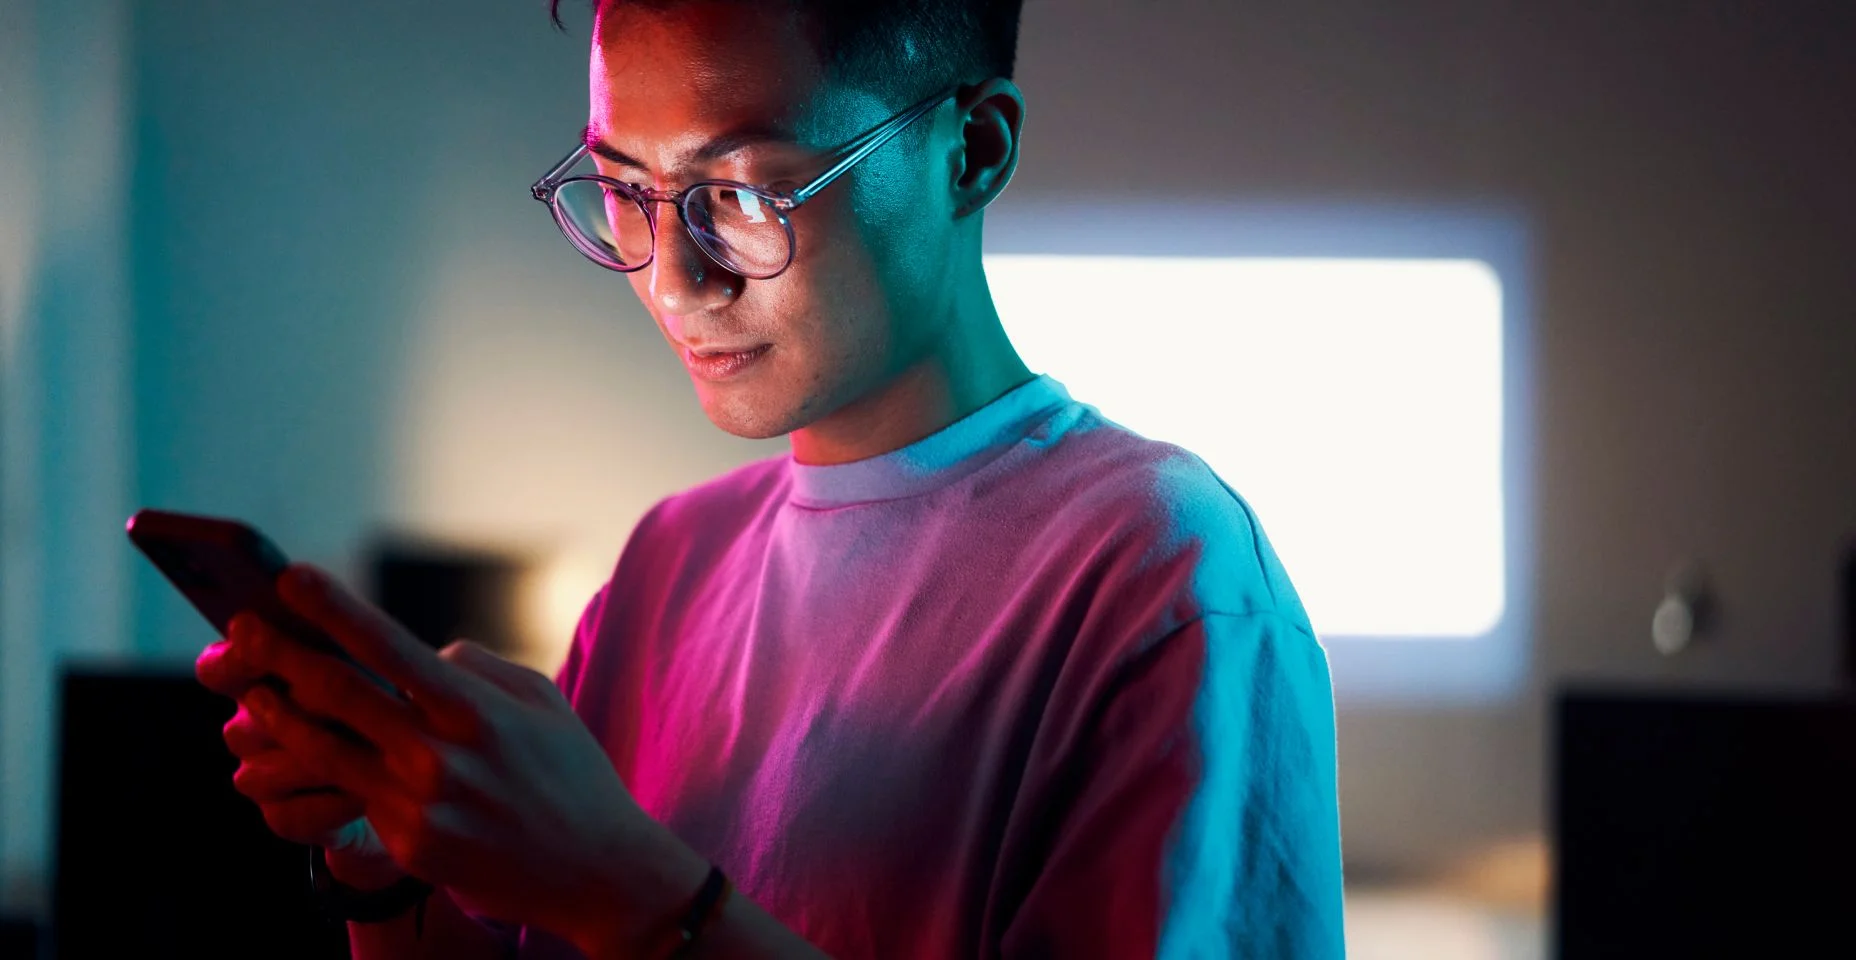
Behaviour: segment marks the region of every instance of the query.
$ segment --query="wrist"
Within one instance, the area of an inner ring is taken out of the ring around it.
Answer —
[[[330,870],[324,848],[314,845],[310,849],[309,868],[311,889],[321,911],[328,918],[352,923],[373,924],[395,921],[408,913],[412,914],[415,937],[422,932],[426,903],[435,889],[432,885],[408,874],[382,888],[365,890],[337,879]],[[370,869],[365,876],[355,876],[356,880],[365,882],[379,880],[379,874]]]
[[[653,845],[657,855],[635,859],[617,858],[609,862],[614,869],[586,889],[590,897],[580,905],[578,931],[571,939],[589,958],[667,956],[681,940],[677,927],[709,873],[712,864],[661,825]]]

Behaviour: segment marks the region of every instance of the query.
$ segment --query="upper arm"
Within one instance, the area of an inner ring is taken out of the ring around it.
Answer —
[[[1295,958],[1341,956],[1341,881],[1332,702],[1324,653],[1304,628],[1271,612],[1251,615],[1210,614],[1188,623],[1145,650],[1117,673],[1068,766],[1068,781],[1049,814],[1057,819],[1046,857],[1002,940],[1006,957],[1266,956]]]

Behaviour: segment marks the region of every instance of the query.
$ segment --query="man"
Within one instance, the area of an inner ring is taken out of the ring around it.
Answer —
[[[1025,106],[1011,77],[1019,4],[981,0],[752,3],[739,0],[608,0],[596,8],[587,143],[534,187],[580,252],[627,277],[689,373],[706,415],[737,436],[790,436],[791,455],[751,465],[659,504],[638,524],[609,582],[591,602],[555,682],[458,642],[435,657],[315,569],[296,567],[281,582],[287,600],[402,695],[245,617],[199,660],[201,680],[242,702],[225,738],[243,762],[235,780],[281,836],[327,848],[327,870],[349,899],[355,957],[664,956],[687,937],[689,957],[1328,957],[1342,954],[1333,717],[1324,653],[1253,514],[1197,457],[1120,429],[1023,365],[1000,327],[980,263],[982,213],[1014,173]],[[286,681],[287,695],[253,681],[266,673]]]

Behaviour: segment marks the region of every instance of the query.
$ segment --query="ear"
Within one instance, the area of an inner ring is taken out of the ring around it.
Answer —
[[[1015,171],[1025,107],[1022,93],[1010,79],[992,78],[976,85],[963,87],[956,97],[957,118],[960,125],[960,136],[956,146],[953,184],[955,217],[963,218],[984,209],[1003,190]]]

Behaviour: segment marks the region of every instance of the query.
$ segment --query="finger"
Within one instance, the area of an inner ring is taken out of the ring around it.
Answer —
[[[538,696],[544,696],[558,690],[551,679],[531,669],[504,659],[475,642],[467,639],[460,639],[448,644],[437,653],[444,661],[493,685],[519,700],[531,702]]]
[[[335,733],[284,696],[267,687],[253,688],[245,700],[266,732],[318,782],[334,785],[365,800],[392,791],[392,782],[379,752],[371,747]]]
[[[195,675],[204,686],[223,695],[237,697],[252,684],[262,680],[262,671],[255,669],[244,657],[240,639],[256,616],[242,612],[232,620],[226,639],[209,644],[195,660]]]
[[[229,751],[242,760],[280,749],[279,745],[267,735],[253,717],[249,709],[241,702],[237,711],[221,730]]]
[[[245,642],[245,656],[254,664],[285,683],[289,701],[307,714],[335,720],[388,752],[422,737],[419,715],[412,705],[382,689],[350,664],[305,646],[262,621],[252,626]]]
[[[248,669],[242,664],[228,641],[221,640],[208,645],[194,661],[194,673],[199,682],[210,690],[223,695],[235,697],[252,682]]]
[[[319,779],[306,769],[284,750],[280,748],[244,759],[233,777],[233,783],[238,792],[258,803],[276,802],[305,794],[340,793],[339,788]]]
[[[345,794],[314,794],[259,805],[265,820],[272,831],[282,838],[301,844],[326,845],[344,836],[350,824],[364,816],[363,804],[359,799]]]
[[[346,824],[337,831],[325,838],[321,844],[330,851],[339,851],[358,854],[385,854],[384,850],[377,835],[366,818],[360,817]]]
[[[326,633],[357,661],[412,697],[430,715],[441,722],[476,716],[473,695],[481,692],[482,681],[444,663],[436,654],[378,608],[354,596],[327,574],[308,564],[293,564],[279,577],[278,589],[286,604]]]

